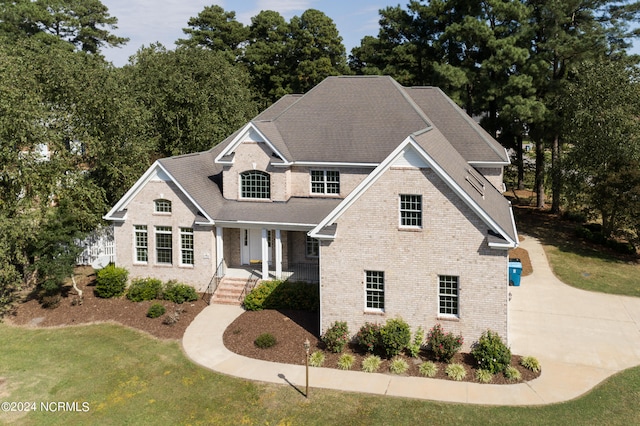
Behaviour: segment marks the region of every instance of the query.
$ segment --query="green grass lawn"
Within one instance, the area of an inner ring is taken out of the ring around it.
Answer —
[[[0,412],[0,422],[33,425],[58,424],[62,425],[187,424],[309,425],[346,424],[353,425],[440,424],[583,424],[616,425],[640,424],[640,366],[613,377],[583,397],[567,403],[536,407],[492,407],[442,403],[313,389],[308,401],[292,386],[255,383],[220,375],[194,365],[183,354],[178,343],[160,341],[121,326],[107,324],[54,329],[23,329],[0,324],[0,401],[69,402],[89,402],[89,412],[33,412],[22,415]]]

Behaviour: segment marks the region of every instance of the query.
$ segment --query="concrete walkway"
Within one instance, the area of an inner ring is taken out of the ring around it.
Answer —
[[[640,364],[640,298],[592,293],[572,288],[559,281],[550,270],[545,254],[539,241],[527,236],[520,246],[529,252],[534,270],[532,275],[522,278],[521,287],[510,287],[512,298],[509,308],[510,344],[513,354],[537,356],[542,366],[542,375],[532,382],[509,385],[493,385],[349,371],[327,368],[310,368],[310,387],[451,402],[497,405],[534,405],[560,402],[576,398],[616,372]],[[186,330],[182,343],[187,356],[195,362],[214,371],[233,376],[252,380],[291,385],[304,392],[305,380],[305,366],[275,363],[247,358],[228,351],[223,344],[222,336],[225,329],[243,311],[239,306],[211,305],[203,310]]]

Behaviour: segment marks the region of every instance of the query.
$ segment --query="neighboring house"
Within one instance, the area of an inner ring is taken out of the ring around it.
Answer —
[[[286,95],[210,151],[157,160],[105,217],[115,224],[117,264],[128,269],[132,277],[154,276],[163,279],[178,279],[204,291],[221,263],[231,269],[255,263],[261,278],[278,277],[306,266],[316,272],[320,283],[320,328],[324,332],[334,320],[346,321],[354,334],[365,321],[383,323],[387,318],[402,317],[414,328],[428,328],[440,321],[446,329],[464,335],[467,346],[489,327],[507,339],[508,311],[508,250],[519,244],[511,207],[503,195],[503,167],[510,163],[505,149],[436,87],[404,88],[389,77],[329,77],[305,95]]]

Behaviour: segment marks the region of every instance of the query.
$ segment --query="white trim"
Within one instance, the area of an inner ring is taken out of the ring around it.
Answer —
[[[218,220],[214,223],[218,226],[223,226],[226,228],[249,228],[260,229],[264,227],[271,229],[278,228],[282,230],[293,231],[308,231],[314,228],[318,224],[299,224],[295,223],[273,222],[247,221]]]
[[[269,244],[268,237],[269,233],[266,228],[262,228],[261,233],[261,250],[262,272],[262,280],[269,280],[269,264],[268,260],[269,256]]]
[[[155,171],[158,169],[165,173],[176,186],[194,206],[209,222],[207,223],[200,222],[201,225],[213,225],[214,221],[206,212],[179,183],[157,159],[147,170],[114,206],[102,219],[119,222],[124,222],[126,218],[116,218],[112,217],[115,213],[124,209],[138,194],[150,180],[153,176]]]
[[[507,166],[511,164],[510,162],[502,162],[480,161],[468,161],[469,165],[487,168],[491,168],[502,167]]]
[[[347,162],[328,162],[322,161],[318,162],[310,161],[295,161],[287,163],[271,163],[271,165],[275,167],[282,166],[298,166],[321,167],[354,167],[369,168],[373,168],[377,167],[381,163],[369,163]]]
[[[331,212],[313,229],[310,231],[309,235],[315,238],[322,239],[334,239],[335,237],[320,236],[319,232],[326,226],[331,225],[367,190],[391,167],[396,159],[403,154],[406,149],[410,148],[414,149],[424,158],[427,163],[436,173],[453,191],[457,193],[464,202],[492,229],[504,237],[511,247],[517,247],[517,241],[513,241],[505,231],[453,180],[413,138],[413,134],[404,140],[398,147]],[[414,135],[425,133],[431,129],[427,129]],[[511,211],[512,223],[515,231],[515,225]]]
[[[243,143],[246,136],[252,130],[256,132],[263,140],[266,145],[277,155],[282,159],[284,163],[278,164],[287,166],[291,164],[285,157],[253,123],[249,121],[238,134],[214,160],[214,163],[225,164],[233,164],[233,162],[227,162],[220,160],[225,156],[229,155],[235,151],[239,145]]]
[[[277,228],[275,231],[275,279],[282,279],[282,245],[281,230]]]

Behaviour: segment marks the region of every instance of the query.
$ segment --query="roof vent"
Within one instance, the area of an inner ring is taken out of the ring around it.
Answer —
[[[466,169],[468,173],[466,179],[477,192],[484,198],[485,186],[481,178],[475,170],[471,168]]]

